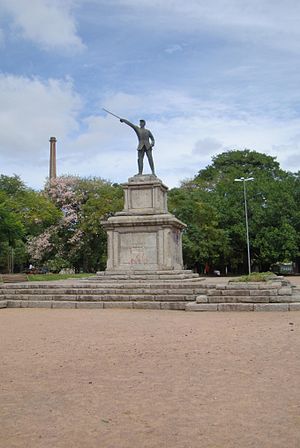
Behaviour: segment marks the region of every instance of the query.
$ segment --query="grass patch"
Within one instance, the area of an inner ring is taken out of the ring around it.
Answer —
[[[263,272],[261,273],[252,273],[249,275],[245,275],[232,280],[230,281],[233,282],[266,282],[275,278],[276,278],[276,274],[275,274],[272,272]]]
[[[30,274],[27,276],[29,281],[49,281],[62,280],[72,278],[77,279],[90,277],[96,275],[94,274],[89,273],[71,274],[54,274],[51,273],[47,274]]]

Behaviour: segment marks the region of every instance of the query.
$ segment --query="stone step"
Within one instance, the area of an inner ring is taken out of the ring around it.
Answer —
[[[64,309],[114,309],[112,308],[121,309],[152,309],[159,310],[157,309],[168,310],[185,310],[186,302],[153,302],[147,301],[135,302],[131,301],[113,302],[95,302],[73,301],[35,301],[7,300],[7,308],[41,308]]]
[[[300,302],[299,297],[291,295],[285,296],[274,295],[274,296],[263,295],[261,296],[208,296],[208,303],[252,303],[267,303],[294,302]]]
[[[193,281],[197,280],[203,282],[205,281],[205,279],[201,277],[200,277],[196,274],[190,274],[192,275],[184,276],[168,276],[168,278],[163,277],[154,275],[151,275],[151,278],[147,278],[146,276],[124,276],[123,280],[134,281],[132,282],[139,281],[145,281],[149,280],[151,282],[156,281],[160,282],[167,281],[165,282],[178,281]],[[114,277],[109,277],[103,276],[105,277],[97,277],[98,281],[102,281],[113,282],[117,279]],[[87,281],[91,279],[94,279],[94,277],[90,277],[87,279],[80,279],[80,281]]]
[[[121,302],[124,301],[160,301],[165,302],[174,301],[188,301],[195,300],[196,295],[174,295],[159,294],[153,295],[140,294],[134,295],[109,294],[97,295],[70,295],[72,294],[65,295],[37,294],[33,295],[25,294],[6,294],[4,297],[5,300],[28,301],[64,301],[62,302],[71,301],[75,302],[80,301],[101,301],[105,302],[110,301],[116,302],[117,301]]]
[[[176,295],[181,294],[188,295],[192,295],[199,294],[199,290],[197,288],[189,289],[184,287],[180,288],[162,288],[158,289],[150,288],[130,288],[132,289],[119,288],[109,289],[111,288],[83,289],[74,288],[62,289],[55,288],[51,289],[42,289],[38,288],[34,289],[12,289],[0,290],[0,296],[6,295],[5,296],[14,294],[15,295],[85,295],[111,295],[115,294],[130,295],[135,295],[139,294],[148,295],[159,295],[163,294]]]
[[[126,285],[133,285],[138,286],[146,284],[153,285],[164,285],[164,284],[168,285],[172,284],[177,285],[183,285],[194,284],[203,286],[203,280],[198,278],[190,278],[188,279],[170,279],[166,280],[162,279],[146,279],[142,280],[134,279],[103,279],[96,281],[91,282],[90,279],[86,280],[82,280],[79,282],[83,285],[89,285],[89,287],[105,286]]]
[[[7,306],[7,300],[0,300],[0,310],[2,308],[6,308]]]
[[[218,284],[216,285],[216,289],[236,290],[243,290],[248,289],[246,290],[264,289],[262,290],[277,289],[282,287],[280,286],[282,286],[280,282],[275,282],[271,281],[273,282],[248,282],[242,283],[240,282],[224,284]]]
[[[158,279],[165,280],[170,280],[177,279],[175,280],[184,279],[199,279],[199,275],[194,273],[182,273],[162,274],[152,273],[154,274],[149,273],[145,274],[141,273],[141,274],[126,273],[126,274],[115,273],[113,274],[109,274],[101,276],[98,275],[94,277],[90,277],[86,280],[96,282],[106,280],[133,280],[131,279],[140,280],[154,280]]]
[[[283,311],[300,311],[300,303],[201,303],[191,302],[186,304],[186,311],[196,311],[200,312],[209,311]]]
[[[7,285],[0,285],[0,294],[5,293],[5,291],[10,290],[18,291],[23,290],[29,291],[38,290],[86,290],[101,291],[106,289],[121,290],[125,289],[128,290],[139,290],[144,289],[155,290],[164,289],[162,290],[171,289],[181,290],[188,289],[203,290],[203,285],[193,282],[159,282],[151,283],[147,282],[135,283],[104,283],[99,285],[93,284],[82,284],[78,283],[74,284],[56,283],[50,283],[37,284]]]
[[[220,296],[218,297],[226,296],[259,296],[264,295],[266,296],[277,295],[279,291],[278,289],[244,289],[240,290],[236,289],[230,290],[226,289],[220,290],[222,289],[212,289],[207,292],[211,296]],[[285,293],[287,293],[292,294],[292,290],[289,291]]]
[[[209,311],[218,311],[222,312],[235,311],[278,311],[282,312],[291,311],[300,311],[300,303],[266,303],[262,304],[252,303],[235,303],[201,304],[194,302],[188,302],[182,301],[178,302],[142,301],[113,301],[109,302],[101,301],[81,301],[37,300],[36,301],[30,300],[9,300],[3,301],[8,308],[41,308],[64,309],[123,309],[152,309],[157,310],[161,309],[168,310],[181,310],[202,312]]]
[[[199,276],[200,275],[196,274],[191,270],[186,269],[178,270],[157,270],[153,271],[145,270],[140,270],[135,269],[131,270],[119,270],[113,271],[115,270],[98,271],[95,276],[102,277],[108,276],[127,275],[134,275],[138,276],[143,275],[154,275],[152,274],[159,275],[171,275],[175,276],[179,275],[184,274],[188,275],[191,274]]]

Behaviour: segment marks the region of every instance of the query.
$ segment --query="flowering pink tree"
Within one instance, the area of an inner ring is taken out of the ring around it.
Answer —
[[[120,209],[122,205],[122,193],[120,188],[100,179],[83,179],[72,176],[62,176],[48,182],[45,188],[45,194],[62,212],[62,216],[56,224],[49,227],[42,233],[28,241],[28,250],[33,260],[38,264],[46,264],[53,270],[57,271],[65,267],[88,270],[104,268],[106,248],[106,236],[100,222],[106,215]]]

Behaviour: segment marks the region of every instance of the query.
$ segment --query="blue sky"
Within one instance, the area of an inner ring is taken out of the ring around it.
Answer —
[[[248,148],[276,156],[284,169],[295,171],[300,169],[299,151],[300,147],[300,2],[296,0],[210,0],[163,0],[0,0],[0,172],[7,175],[18,174],[32,187],[41,189],[48,174],[49,136],[57,137],[58,173],[99,176],[115,182],[122,182],[136,173],[136,136],[130,128],[102,112],[102,106],[134,122],[144,118],[156,139],[154,157],[158,176],[171,187],[192,176],[211,162],[213,156],[226,150]]]

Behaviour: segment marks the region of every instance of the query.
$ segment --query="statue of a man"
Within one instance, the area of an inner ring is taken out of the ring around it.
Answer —
[[[137,146],[138,154],[138,173],[140,176],[143,172],[143,161],[145,153],[146,153],[151,171],[153,175],[155,175],[154,164],[152,154],[152,150],[155,144],[155,141],[151,131],[145,128],[146,122],[142,118],[140,121],[140,126],[134,125],[129,121],[125,119],[121,118],[120,121],[124,123],[133,128],[138,138],[138,148]]]

